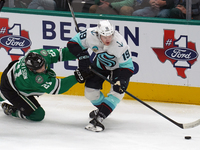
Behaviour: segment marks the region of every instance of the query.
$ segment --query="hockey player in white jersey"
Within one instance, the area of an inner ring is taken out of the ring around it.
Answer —
[[[90,72],[89,67],[90,66],[97,71],[106,77],[110,76],[110,78],[115,84],[111,86],[110,92],[105,96],[100,90],[102,89],[102,85],[104,81],[100,76],[94,75],[90,78],[86,80],[85,87],[85,97],[91,101],[91,103],[98,108],[90,113],[90,118],[92,119],[89,124],[84,128],[91,131],[99,132],[105,129],[104,125],[102,124],[103,120],[109,116],[111,112],[115,109],[118,103],[123,99],[124,95],[124,90],[127,89],[130,77],[133,75],[134,67],[132,62],[130,49],[125,40],[123,36],[116,31],[111,23],[107,20],[102,20],[104,21],[100,21],[96,28],[89,28],[84,31],[82,31],[73,37],[67,44],[69,51],[77,57],[79,61],[79,69],[83,71]],[[90,61],[90,56],[86,49],[91,48],[95,54],[94,60]]]

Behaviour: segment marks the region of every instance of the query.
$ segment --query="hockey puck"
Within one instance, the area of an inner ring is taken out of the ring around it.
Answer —
[[[191,140],[191,136],[185,136],[185,139],[189,140],[190,138]]]

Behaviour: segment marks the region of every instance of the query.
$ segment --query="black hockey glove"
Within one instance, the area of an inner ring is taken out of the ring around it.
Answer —
[[[127,89],[127,85],[128,85],[126,80],[122,79],[121,79],[119,80],[118,80],[114,83],[113,88],[114,91],[121,94],[125,92],[124,91]]]
[[[89,57],[89,55],[87,51],[85,51],[81,52],[81,53],[77,55],[77,57],[79,61],[79,69],[87,72],[88,74],[90,72],[89,67],[91,63]]]
[[[86,71],[83,71],[79,69],[76,69],[74,72],[75,77],[78,82],[80,83],[84,83],[86,79],[87,79],[93,76],[93,73],[91,72],[87,73]]]

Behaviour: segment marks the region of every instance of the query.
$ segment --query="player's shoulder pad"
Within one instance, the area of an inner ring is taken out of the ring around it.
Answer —
[[[29,51],[29,53],[32,52],[39,54],[43,56],[47,56],[48,54],[47,50],[43,49],[37,49]]]
[[[40,51],[40,54],[43,56],[47,56],[48,54],[47,50],[43,49]]]
[[[125,48],[126,50],[128,45],[125,39],[122,35],[117,32],[115,32],[113,39],[114,42],[115,40],[114,44],[115,42],[117,46],[119,49],[124,49]]]
[[[115,31],[114,35],[114,39],[117,41],[124,42],[125,40],[125,38],[117,31]]]
[[[88,34],[93,36],[97,36],[97,28],[95,27],[91,28],[88,29]]]

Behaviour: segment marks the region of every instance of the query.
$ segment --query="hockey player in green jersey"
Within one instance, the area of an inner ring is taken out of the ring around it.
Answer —
[[[40,105],[34,96],[39,96],[45,93],[52,94],[61,94],[67,91],[74,85],[78,82],[84,83],[84,78],[78,68],[74,73],[75,74],[61,79],[56,78],[55,72],[50,68],[50,64],[62,61],[73,60],[77,58],[69,52],[68,48],[64,48],[62,49],[47,49],[49,50],[42,49],[34,50],[30,51],[27,55],[20,59],[21,60],[12,61],[4,71],[1,78],[1,82],[0,101],[7,100],[13,105],[6,103],[2,103],[2,108],[5,114],[17,117],[34,121],[40,121],[44,119],[45,113],[44,109]]]

